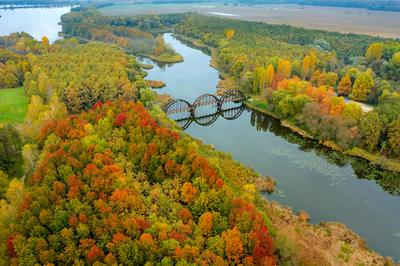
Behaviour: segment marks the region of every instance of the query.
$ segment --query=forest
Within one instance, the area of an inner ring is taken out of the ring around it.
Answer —
[[[208,158],[201,144],[184,134],[166,119],[154,102],[154,94],[143,80],[144,74],[134,57],[111,45],[92,42],[82,45],[75,39],[60,40],[51,45],[45,36],[40,42],[26,34],[14,34],[1,38],[1,60],[7,75],[7,87],[23,86],[30,100],[25,120],[20,124],[0,125],[0,210],[0,265],[28,265],[43,264],[66,265],[99,264],[150,265],[157,263],[164,265],[180,265],[197,264],[220,265],[238,264],[251,265],[275,265],[278,256],[270,231],[268,217],[255,205],[262,200],[253,182],[257,174],[248,170],[233,171],[236,167],[232,160],[225,166],[216,167]],[[231,182],[245,187],[240,193]]]
[[[102,104],[98,102],[92,109],[77,116],[48,121],[41,130],[37,144],[41,149],[36,169],[28,179],[29,192],[25,192],[15,217],[13,228],[8,234],[6,251],[9,257],[21,264],[40,263],[69,264],[102,262],[108,264],[120,263],[130,265],[158,262],[168,265],[173,262],[182,265],[189,263],[206,263],[210,265],[232,263],[250,264],[264,262],[274,266],[274,246],[262,215],[249,200],[235,197],[219,175],[206,158],[200,156],[189,140],[176,132],[160,126],[147,112],[142,105],[131,102],[119,102]],[[18,184],[11,183],[14,190]],[[6,196],[15,192],[7,191]]]
[[[165,43],[160,33],[167,31],[172,24],[176,23],[181,16],[177,15],[153,16],[142,16],[133,18],[125,17],[103,17],[99,11],[90,7],[86,8],[79,8],[73,9],[74,11],[64,15],[61,17],[62,31],[65,37],[71,36],[85,40],[100,41],[115,44],[123,48],[128,52],[134,53],[137,55],[144,55],[158,62],[167,63],[174,63],[182,61],[184,59]]]

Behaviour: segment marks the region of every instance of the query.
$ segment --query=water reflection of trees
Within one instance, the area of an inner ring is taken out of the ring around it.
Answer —
[[[146,57],[142,56],[138,55],[140,56],[136,56],[138,61],[142,63],[148,64],[157,65],[157,66],[161,71],[165,71],[167,68],[171,67],[176,63],[165,63],[154,61]]]
[[[400,195],[400,178],[399,173],[389,172],[373,165],[366,160],[350,156],[345,155],[339,152],[331,150],[321,145],[317,141],[308,140],[295,133],[289,129],[281,125],[279,120],[256,110],[251,110],[251,118],[250,123],[258,131],[270,132],[279,137],[284,139],[289,142],[298,145],[300,150],[307,152],[314,151],[319,156],[327,160],[329,163],[334,164],[339,167],[343,167],[347,165],[351,165],[356,176],[361,179],[375,180],[386,192],[396,196]]]
[[[173,35],[173,37],[185,45],[196,50],[202,51],[205,55],[211,56],[211,51],[207,48],[209,47],[204,47],[196,45],[195,45],[191,42],[186,40],[180,36],[178,35]]]

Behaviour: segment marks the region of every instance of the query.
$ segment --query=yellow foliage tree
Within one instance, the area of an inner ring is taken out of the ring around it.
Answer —
[[[259,92],[265,96],[267,93],[268,88],[270,88],[273,82],[275,74],[274,66],[271,64],[266,68],[262,68],[258,70],[258,86]]]
[[[229,29],[225,31],[225,37],[229,40],[233,38],[235,34],[235,30],[233,29]]]
[[[206,212],[202,214],[199,219],[199,229],[200,229],[202,234],[205,235],[210,235],[211,232],[213,227],[213,214],[210,212]]]
[[[310,53],[310,54],[304,57],[303,60],[301,68],[301,72],[303,79],[307,79],[311,77],[315,70],[317,61],[317,55],[316,57],[315,53]]]
[[[393,62],[399,64],[400,64],[400,52],[398,52],[394,54],[392,58]]]
[[[271,87],[274,79],[275,73],[275,72],[274,68],[272,64],[268,65],[268,66],[266,70],[266,76],[265,74],[266,82],[265,80],[267,87]]]
[[[366,72],[358,76],[354,83],[353,89],[351,95],[349,96],[355,100],[362,101],[366,101],[368,96],[372,89],[375,85],[372,75],[372,71],[371,70],[367,70]]]
[[[352,86],[352,82],[349,74],[346,74],[341,80],[339,83],[338,88],[338,94],[340,95],[344,95],[346,96],[350,94],[351,92]]]
[[[224,239],[225,243],[225,252],[228,259],[232,264],[239,264],[242,256],[243,254],[243,244],[240,237],[240,233],[238,229],[235,227],[231,230],[229,230],[225,232],[223,232],[222,237]]]
[[[277,73],[277,77],[279,80],[283,79],[287,79],[291,77],[292,68],[291,63],[289,60],[280,60],[278,64]]]
[[[346,105],[344,109],[343,114],[346,117],[351,118],[357,121],[360,119],[363,113],[362,109],[359,104],[352,102],[347,104]]]
[[[42,44],[46,46],[50,45],[49,44],[49,40],[48,37],[44,36],[42,38]]]
[[[381,43],[372,43],[368,48],[365,55],[366,60],[370,63],[371,62],[380,60],[382,56],[383,48],[383,44]]]
[[[318,86],[317,87],[326,85],[326,73],[322,72],[318,69],[313,73],[311,80],[311,82],[314,86]]]

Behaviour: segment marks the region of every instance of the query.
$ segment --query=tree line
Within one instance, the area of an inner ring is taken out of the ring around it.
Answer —
[[[62,31],[65,36],[69,36],[83,38],[87,40],[100,41],[108,43],[116,44],[130,52],[137,54],[141,54],[149,56],[153,59],[162,62],[177,62],[182,61],[182,57],[175,52],[171,47],[166,44],[159,32],[165,31],[169,26],[177,22],[181,19],[182,15],[164,15],[160,16],[154,15],[129,17],[117,16],[113,17],[103,16],[98,10],[88,7],[66,14],[61,17],[62,27]]]

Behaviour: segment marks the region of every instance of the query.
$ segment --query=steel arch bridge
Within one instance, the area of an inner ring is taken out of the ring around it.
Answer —
[[[176,99],[171,101],[165,105],[163,109],[166,114],[170,115],[182,113],[189,117],[196,117],[196,110],[205,107],[212,107],[215,109],[210,114],[226,109],[233,108],[226,105],[233,103],[243,103],[246,99],[244,93],[238,90],[229,90],[223,94],[220,98],[212,94],[201,94],[191,105],[188,101],[181,99]]]
[[[201,94],[191,105],[188,101],[181,99],[175,99],[166,104],[163,109],[165,113],[178,123],[178,125],[184,129],[188,128],[193,121],[200,125],[205,126],[209,125],[215,122],[219,116],[221,116],[229,120],[235,119],[240,116],[243,110],[243,103],[246,99],[244,93],[238,90],[229,90],[223,94],[220,98],[212,94]]]

